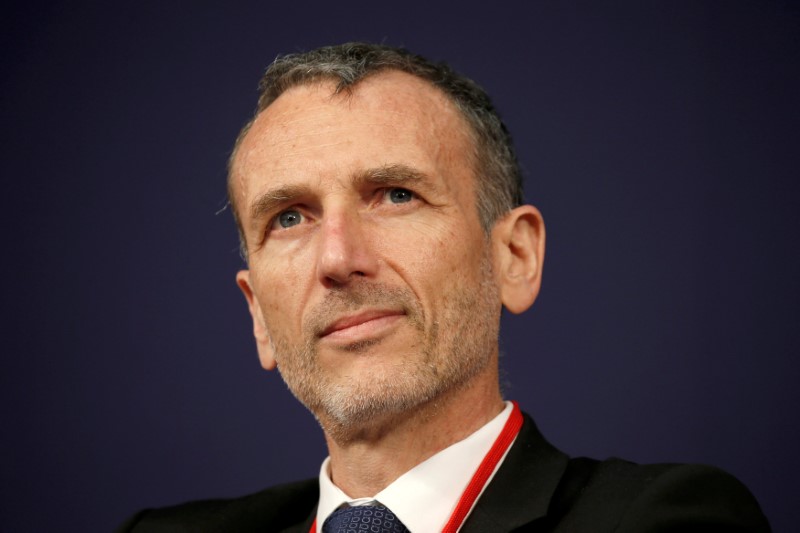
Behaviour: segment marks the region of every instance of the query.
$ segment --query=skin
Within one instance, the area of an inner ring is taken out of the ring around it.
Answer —
[[[365,78],[347,94],[333,95],[334,83],[326,81],[290,88],[258,116],[239,147],[232,169],[235,200],[246,238],[249,269],[237,273],[237,282],[248,302],[261,363],[268,371],[277,367],[294,394],[315,414],[324,430],[331,457],[331,479],[350,497],[372,496],[415,465],[477,430],[503,408],[498,382],[498,333],[501,306],[518,313],[528,309],[538,294],[544,250],[544,226],[539,212],[531,206],[518,207],[496,222],[489,236],[481,229],[476,204],[476,180],[467,154],[472,153],[468,126],[444,94],[426,82],[405,73],[390,71]]]

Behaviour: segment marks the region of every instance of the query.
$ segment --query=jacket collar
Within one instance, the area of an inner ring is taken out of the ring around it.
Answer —
[[[523,413],[524,418],[523,425],[517,438],[491,482],[482,495],[461,530],[464,533],[472,533],[496,531],[508,531],[546,516],[551,499],[560,481],[568,463],[568,456],[558,450],[545,440],[528,414]]]

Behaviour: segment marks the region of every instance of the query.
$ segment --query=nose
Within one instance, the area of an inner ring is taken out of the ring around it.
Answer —
[[[337,213],[328,213],[322,224],[319,246],[317,269],[317,276],[321,283],[327,287],[345,285],[356,277],[372,277],[376,272],[378,262],[371,247],[369,237],[369,229],[358,213],[346,212]]]

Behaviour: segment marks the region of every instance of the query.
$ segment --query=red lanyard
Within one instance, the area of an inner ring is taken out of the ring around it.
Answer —
[[[519,432],[523,422],[523,418],[517,402],[512,401],[513,406],[511,414],[491,448],[478,467],[458,502],[454,511],[443,529],[443,533],[455,533],[462,525],[485,486],[489,478]],[[310,533],[316,533],[316,518],[310,528]]]

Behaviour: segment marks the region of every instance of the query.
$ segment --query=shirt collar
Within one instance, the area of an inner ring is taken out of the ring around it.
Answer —
[[[327,517],[343,504],[354,505],[365,505],[377,500],[391,510],[411,532],[426,532],[442,530],[479,465],[491,448],[511,414],[513,405],[506,401],[504,410],[485,425],[464,439],[439,452],[405,473],[372,498],[352,499],[332,482],[329,475],[329,457],[323,461],[319,474],[320,497],[317,512],[317,532],[321,532],[321,527]]]

